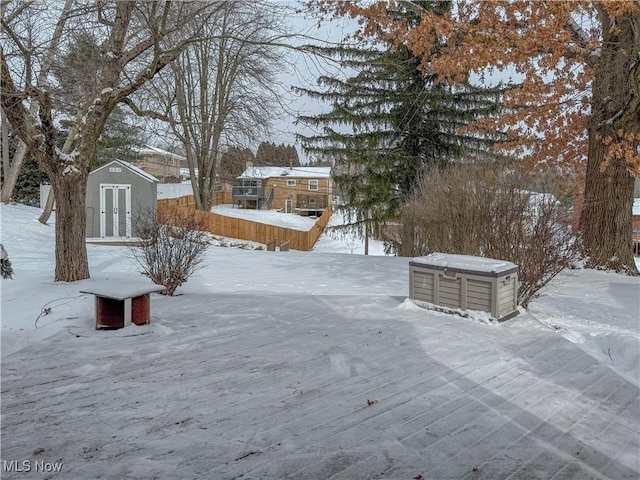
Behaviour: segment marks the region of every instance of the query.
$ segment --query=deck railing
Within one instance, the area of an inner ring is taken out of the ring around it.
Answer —
[[[298,194],[296,200],[296,209],[313,210],[322,210],[328,207],[329,203],[328,199],[328,195],[316,195]]]
[[[232,186],[232,195],[234,199],[251,199],[255,200],[260,199],[265,197],[264,192],[264,187],[252,186]]]

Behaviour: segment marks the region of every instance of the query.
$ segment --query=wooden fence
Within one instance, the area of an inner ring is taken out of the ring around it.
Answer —
[[[266,244],[272,241],[279,245],[288,240],[290,249],[306,251],[311,250],[324,230],[332,213],[331,204],[309,231],[302,231],[270,225],[239,218],[225,216],[210,212],[196,210],[193,195],[178,198],[158,200],[158,214],[170,214],[174,212],[194,212],[196,218],[204,224],[207,231],[221,236],[246,240]]]
[[[214,197],[212,201],[212,206],[224,204],[233,204],[232,190],[227,191],[223,190],[214,192]]]

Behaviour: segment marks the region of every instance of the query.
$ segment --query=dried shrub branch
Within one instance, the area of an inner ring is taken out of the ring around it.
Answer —
[[[396,243],[398,252],[407,256],[420,256],[435,252],[473,255],[510,261],[519,266],[518,303],[525,307],[547,283],[577,259],[576,239],[571,231],[569,217],[553,195],[527,191],[527,179],[502,165],[464,165],[433,171],[422,179],[417,190],[402,210]]]
[[[162,294],[173,295],[178,287],[187,281],[190,276],[203,266],[206,251],[211,242],[211,234],[205,231],[203,220],[193,211],[175,210],[171,212],[155,215],[153,211],[146,211],[139,215],[137,222],[144,242],[142,246],[132,247],[131,251],[134,259],[141,269],[141,273],[150,278],[154,283],[166,287]]]

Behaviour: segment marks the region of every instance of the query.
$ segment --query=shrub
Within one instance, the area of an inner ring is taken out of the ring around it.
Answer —
[[[416,190],[402,209],[396,249],[404,256],[420,256],[435,252],[472,255],[511,261],[519,266],[518,303],[525,307],[541,288],[577,258],[576,238],[571,231],[570,225],[553,195],[527,191],[527,178],[501,165],[475,164],[470,165],[460,164],[447,169],[431,171],[420,181]]]
[[[152,212],[144,212],[136,220],[144,243],[138,247],[131,247],[132,255],[136,262],[140,266],[142,274],[149,277],[154,283],[165,287],[163,294],[174,295],[176,289],[185,282],[196,271],[201,268],[205,253],[210,243],[211,235],[204,230],[204,222],[195,211],[185,212],[178,210],[171,213],[156,215]]]
[[[3,278],[7,278],[12,279],[14,274],[12,266],[7,253],[3,245],[0,243],[0,276]]]

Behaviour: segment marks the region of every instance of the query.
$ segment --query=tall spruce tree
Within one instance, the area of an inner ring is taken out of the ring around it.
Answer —
[[[454,87],[439,83],[434,76],[426,75],[418,69],[421,60],[404,45],[394,46],[390,41],[386,48],[365,48],[351,47],[317,48],[318,53],[335,59],[345,71],[354,71],[353,75],[346,79],[335,76],[321,76],[318,80],[321,90],[297,88],[298,92],[331,103],[332,111],[312,116],[302,116],[297,120],[322,132],[316,135],[298,137],[305,151],[316,160],[334,161],[334,180],[351,213],[355,214],[354,224],[373,219],[375,223],[394,218],[399,207],[412,191],[421,173],[432,167],[444,166],[462,157],[490,151],[497,138],[486,135],[460,133],[459,129],[478,118],[496,113],[499,108],[500,88],[486,89],[466,85]],[[423,2],[442,11],[448,9],[448,2]],[[419,21],[411,12],[401,11],[397,15],[405,15],[412,21]]]

